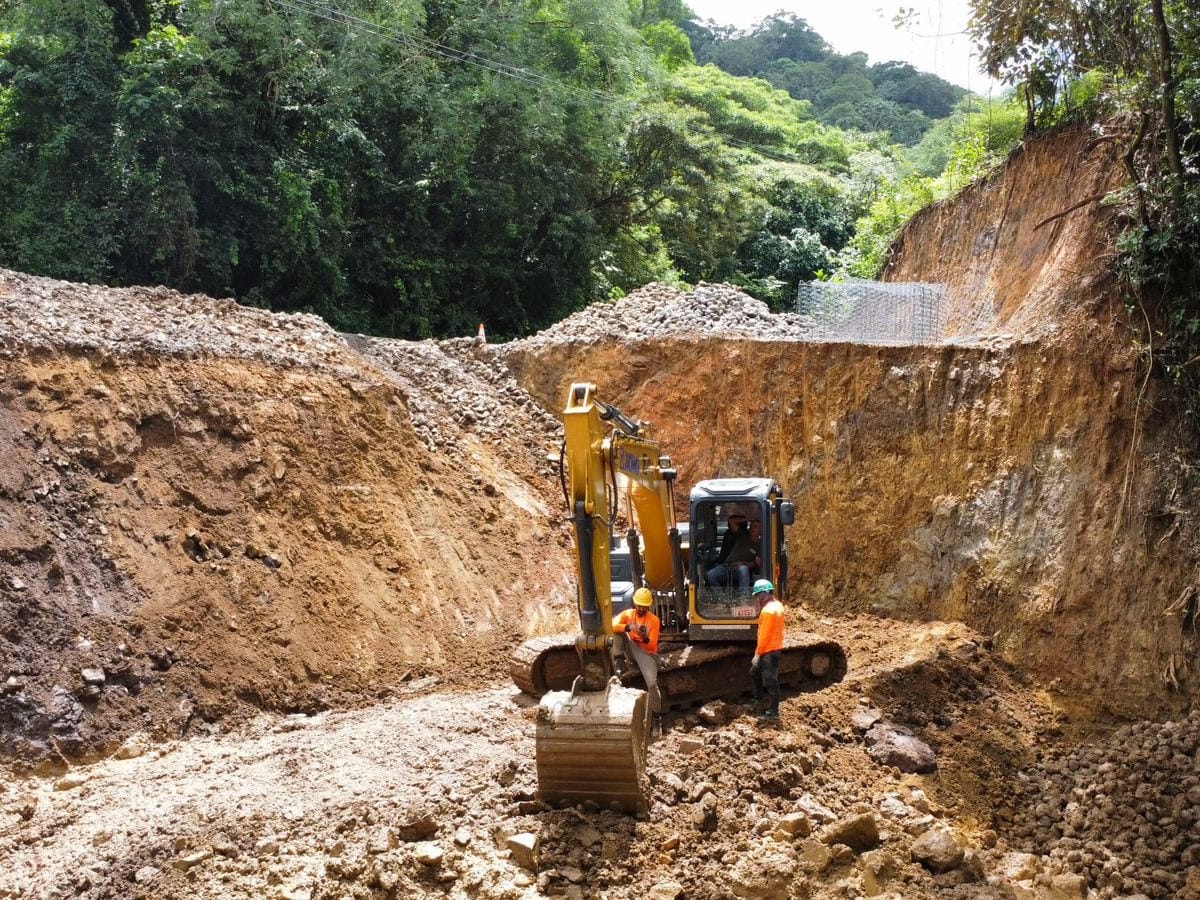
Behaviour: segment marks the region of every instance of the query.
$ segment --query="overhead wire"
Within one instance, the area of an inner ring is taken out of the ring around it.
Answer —
[[[581,100],[587,100],[630,112],[638,107],[630,98],[597,89],[582,89],[560,79],[468,50],[461,50],[393,26],[384,26],[313,0],[271,0],[275,5],[336,24],[343,24],[358,31],[403,47],[521,81],[535,87],[563,91]],[[799,163],[804,161],[796,156],[720,133],[711,127],[705,128],[693,122],[687,122],[684,127],[690,132],[699,136],[712,137],[719,134],[723,143],[755,153],[778,162]]]

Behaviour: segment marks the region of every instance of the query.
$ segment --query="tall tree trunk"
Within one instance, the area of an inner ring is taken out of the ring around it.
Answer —
[[[1175,113],[1175,89],[1172,64],[1172,47],[1164,11],[1163,0],[1151,0],[1152,12],[1158,35],[1160,55],[1159,77],[1162,119],[1166,135],[1166,146],[1168,157],[1168,164],[1173,177],[1172,191],[1175,198],[1179,199],[1184,179],[1184,175],[1178,139],[1177,125]]]

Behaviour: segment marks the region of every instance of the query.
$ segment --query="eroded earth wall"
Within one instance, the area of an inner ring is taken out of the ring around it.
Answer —
[[[1160,680],[1172,662],[1195,656],[1181,617],[1163,615],[1193,576],[1171,497],[1182,489],[1182,472],[1155,455],[1151,438],[1133,443],[1134,408],[1140,380],[1128,359],[1080,357],[1072,348],[1026,344],[991,350],[892,348],[715,341],[699,344],[576,349],[572,369],[580,379],[594,379],[630,413],[654,422],[686,485],[701,478],[769,472],[783,483],[798,506],[798,524],[790,531],[791,597],[830,613],[861,611],[905,618],[960,620],[994,638],[1003,655],[1061,688],[1114,711],[1151,713],[1183,699]],[[678,408],[694,413],[681,420],[670,412]]]
[[[778,477],[798,504],[798,525],[791,530],[792,597],[834,615],[851,609],[907,618],[960,620],[993,637],[998,651],[1086,714],[1153,715],[1186,707],[1196,693],[1196,535],[1186,467],[1173,450],[1183,439],[1132,345],[1105,259],[1110,216],[1096,200],[1114,182],[1113,144],[1082,132],[1067,132],[1025,147],[996,177],[919,216],[898,243],[891,278],[947,283],[955,304],[983,292],[994,299],[992,324],[975,343],[926,347],[886,347],[723,336],[691,340],[591,341],[563,327],[509,348],[508,361],[526,387],[549,406],[562,401],[571,380],[593,381],[627,413],[653,422],[687,485],[700,478],[765,473]]]
[[[573,626],[576,617],[571,538],[556,470],[546,458],[561,442],[560,412],[571,381],[597,381],[607,401],[654,423],[686,486],[701,478],[762,472],[778,477],[798,505],[799,525],[790,531],[791,601],[830,616],[856,611],[913,620],[958,619],[988,636],[1002,656],[1084,715],[1154,716],[1182,709],[1196,697],[1196,503],[1174,415],[1133,350],[1104,262],[1110,219],[1094,198],[1109,172],[1094,156],[1107,144],[1069,133],[1026,148],[995,178],[915,220],[898,246],[895,277],[934,278],[985,241],[993,268],[975,264],[956,297],[995,286],[992,323],[974,343],[897,347],[811,341],[804,316],[779,315],[729,286],[649,287],[615,304],[599,304],[527,340],[492,348],[467,339],[406,343],[337,334],[314,317],[279,315],[158,289],[107,290],[0,271],[0,749],[19,757],[100,753],[134,730],[177,737],[259,708],[294,712],[361,703],[433,682],[478,685],[506,678],[508,654],[520,639]]]
[[[0,748],[19,757],[100,752],[136,729],[167,738],[212,727],[232,716],[261,708],[299,712],[371,701],[420,682],[476,683],[482,672],[501,677],[512,637],[543,626],[546,613],[573,609],[567,534],[557,522],[557,490],[543,456],[555,423],[485,365],[469,366],[450,346],[344,339],[310,316],[275,316],[222,301],[145,289],[113,291],[0,272],[3,314],[0,399]]]

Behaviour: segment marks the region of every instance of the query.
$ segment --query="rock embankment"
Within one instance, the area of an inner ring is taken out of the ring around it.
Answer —
[[[662,284],[648,285],[613,303],[595,303],[537,334],[516,343],[526,349],[547,343],[597,343],[624,339],[633,340],[695,336],[768,339],[777,341],[809,339],[814,325],[807,317],[792,313],[775,314],[762,302],[727,284],[710,284],[701,282],[690,293]]]

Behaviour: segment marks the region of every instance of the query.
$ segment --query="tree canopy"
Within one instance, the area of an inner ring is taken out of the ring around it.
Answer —
[[[733,75],[760,77],[798,99],[810,102],[815,117],[826,124],[846,129],[889,132],[899,144],[916,144],[934,120],[947,117],[966,91],[932,74],[920,72],[908,63],[889,61],[869,65],[866,53],[837,54],[804,20],[794,15],[780,13],[767,17],[746,32],[692,24],[697,62],[710,63]]]
[[[937,82],[901,64],[868,67],[861,53],[838,58],[801,19],[771,16],[749,34],[707,34],[680,0],[509,0],[485,5],[449,0],[397,4],[363,0],[331,5],[325,0],[200,0],[185,4],[121,0],[0,0],[0,186],[7,208],[0,220],[0,265],[45,275],[112,284],[158,283],[278,309],[316,311],[340,328],[415,338],[472,333],[480,320],[498,337],[530,333],[599,298],[617,296],[648,281],[729,280],[782,308],[794,297],[797,280],[828,275],[866,209],[860,189],[868,149],[893,159],[892,139],[915,144],[948,101]],[[742,59],[741,77],[705,61]]]

